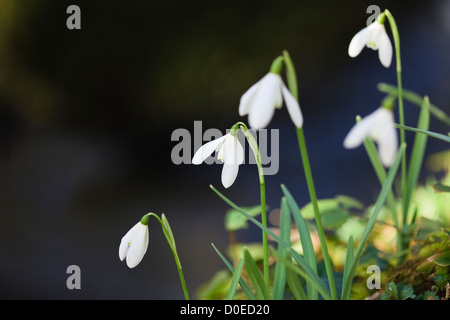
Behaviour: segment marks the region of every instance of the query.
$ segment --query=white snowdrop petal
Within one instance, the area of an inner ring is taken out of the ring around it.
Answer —
[[[369,27],[366,27],[358,32],[351,40],[348,49],[348,53],[350,57],[354,57],[358,56],[368,41],[370,35],[370,31]]]
[[[234,138],[231,134],[227,134],[227,138],[225,140],[223,144],[220,148],[218,157],[223,159],[222,160],[225,162],[231,163],[232,162],[236,162],[235,157],[235,148],[236,150]]]
[[[234,182],[237,176],[239,168],[239,166],[236,162],[234,163],[224,163],[222,171],[221,179],[222,183],[225,188],[229,188]]]
[[[122,262],[125,258],[129,247],[128,242],[123,239],[122,240],[119,247],[119,257]]]
[[[241,97],[239,107],[239,115],[242,116],[246,115],[250,112],[252,105],[253,100],[257,93],[261,83],[264,79],[266,77],[263,77],[263,78],[249,88]]]
[[[239,165],[244,163],[245,159],[244,151],[243,147],[239,141],[239,140],[236,135],[236,154],[237,162]]]
[[[139,221],[140,225],[132,239],[130,247],[129,247],[126,259],[127,266],[130,268],[134,268],[140,263],[144,256],[148,248],[149,236],[148,226],[143,225]]]
[[[275,105],[277,104],[280,94],[281,87],[280,86],[280,76],[269,72],[261,83],[258,93],[255,97],[253,101],[248,120],[251,128],[257,129],[261,129],[267,127],[271,120],[274,114],[275,110]]]
[[[396,134],[394,126],[384,133],[382,137],[378,141],[378,150],[381,162],[386,167],[390,167],[393,163],[395,159],[398,147],[398,143]]]
[[[227,188],[231,186],[234,182],[237,176],[239,167],[238,156],[239,156],[238,151],[238,145],[239,143],[236,137],[230,136],[226,141],[222,147],[226,147],[225,152],[225,157],[222,172],[221,180],[224,187]]]
[[[382,163],[385,167],[390,167],[395,159],[396,154],[398,149],[398,141],[397,134],[396,130],[394,126],[394,119],[393,112],[388,110],[384,108],[380,108],[382,112],[379,117],[377,125],[378,126],[378,140],[377,138],[379,156]]]
[[[378,53],[380,61],[384,67],[389,68],[391,64],[393,54],[393,50],[391,42],[385,30],[384,26],[382,26],[383,30],[380,34],[378,41],[380,42],[378,43],[379,49],[379,53]]]
[[[345,148],[350,149],[355,148],[361,145],[364,140],[369,134],[373,126],[376,121],[377,115],[375,111],[362,119],[357,123],[353,126],[345,138],[343,143]]]
[[[287,109],[292,121],[297,128],[301,128],[303,124],[303,116],[298,102],[290,92],[284,84],[282,84],[282,90],[284,99],[286,106]]]
[[[208,158],[220,145],[225,139],[226,139],[227,135],[224,136],[219,138],[211,141],[205,144],[198,149],[194,155],[192,162],[195,165],[201,164],[204,160]]]
[[[135,225],[122,237],[121,242],[119,248],[119,257],[122,262],[125,258],[127,254],[127,252],[129,248],[129,244],[135,232],[139,227],[140,222],[139,222]]]

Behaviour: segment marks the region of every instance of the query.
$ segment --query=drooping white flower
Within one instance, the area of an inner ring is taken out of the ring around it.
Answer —
[[[273,116],[276,108],[281,108],[284,99],[288,112],[295,126],[299,128],[303,126],[303,118],[299,104],[297,101],[285,85],[280,75],[272,72],[270,72],[247,90],[242,96],[240,100],[239,111],[240,116],[248,115],[249,126],[254,129],[261,129],[267,127]]]
[[[386,31],[384,24],[381,24],[377,19],[373,23],[358,32],[352,39],[349,45],[348,49],[348,53],[350,57],[357,57],[365,46],[374,50],[378,50],[378,53],[380,61],[384,67],[388,68],[391,64],[393,51],[391,43]]]
[[[391,166],[395,158],[398,147],[398,140],[394,124],[394,116],[392,111],[382,107],[379,108],[356,123],[349,132],[344,140],[344,147],[348,149],[355,148],[362,144],[365,138],[369,137],[378,143],[378,151],[382,164],[386,167]]]
[[[119,248],[119,257],[122,262],[126,257],[126,263],[129,268],[134,268],[140,263],[144,256],[147,250],[149,241],[149,235],[148,224],[145,224],[144,218],[143,218],[126,233],[121,240]],[[146,222],[148,223],[148,217]]]
[[[238,139],[237,134],[233,136],[231,132],[219,138],[211,141],[205,144],[197,150],[191,162],[196,165],[200,164],[214,152],[218,151],[217,158],[223,162],[223,166],[221,178],[222,183],[225,188],[230,187],[234,182],[237,176],[240,164],[244,163],[244,151],[242,146]]]

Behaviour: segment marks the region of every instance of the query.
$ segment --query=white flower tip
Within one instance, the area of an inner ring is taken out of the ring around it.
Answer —
[[[392,51],[392,46],[388,38],[386,43],[385,41],[380,47],[379,52],[379,59],[381,63],[385,68],[389,68],[391,64],[393,52]]]
[[[348,149],[352,149],[357,147],[358,146],[354,144],[356,143],[353,143],[349,138],[348,140],[348,135],[344,140],[343,144],[344,148]]]
[[[199,156],[197,156],[197,152],[192,159],[191,162],[191,163],[195,165],[198,165],[202,163],[201,155]]]
[[[224,183],[223,181],[223,186],[226,190],[227,189],[233,184],[231,183],[232,184],[226,183]]]
[[[362,134],[359,130],[361,126],[359,126],[355,125],[349,132],[345,138],[343,144],[344,148],[349,149],[353,149],[359,147],[363,141],[365,137],[365,134]]]
[[[130,229],[127,233],[122,239],[119,248],[119,257],[122,262],[126,258],[126,263],[129,268],[134,268],[140,263],[144,256],[147,250],[149,239],[149,235],[148,226],[143,224],[139,221],[134,227]]]
[[[282,91],[287,110],[289,114],[292,121],[297,128],[302,128],[303,124],[303,116],[298,102],[284,84],[282,86]]]
[[[140,260],[138,261],[129,261],[129,259],[127,259],[126,264],[127,262],[127,266],[131,269],[135,268],[140,262]]]
[[[348,55],[353,58],[359,55],[362,50],[366,44],[368,39],[369,34],[370,36],[370,31],[368,27],[361,29],[357,34],[356,33],[353,37],[350,42],[348,49]]]
[[[244,116],[248,114],[249,111],[247,105],[245,104],[245,100],[243,103],[242,98],[239,105],[239,109],[238,112],[240,116]]]

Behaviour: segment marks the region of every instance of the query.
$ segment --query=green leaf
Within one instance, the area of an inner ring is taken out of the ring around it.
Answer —
[[[417,296],[414,294],[414,290],[411,284],[401,284],[397,285],[397,290],[399,294],[399,298],[402,300],[411,299],[413,299]]]
[[[360,210],[364,209],[364,204],[356,199],[352,197],[344,195],[339,195],[335,197],[335,199],[343,209],[356,209]]]
[[[407,177],[406,190],[404,197],[403,208],[403,223],[406,224],[409,209],[410,201],[413,192],[416,186],[418,179],[422,166],[425,150],[427,142],[427,135],[417,134],[415,138],[410,158]],[[424,97],[423,106],[421,110],[417,127],[421,130],[428,130],[429,126],[429,101],[428,97]]]
[[[450,117],[443,111],[437,107],[430,103],[430,110],[431,114],[444,123],[450,126]],[[402,89],[403,93],[403,98],[415,104],[421,108],[423,101],[423,97],[413,92],[408,90]],[[395,95],[398,95],[398,91],[397,87],[384,83],[378,84],[378,89],[383,92]]]
[[[337,210],[335,211],[324,212],[322,215],[322,219],[323,227],[326,229],[334,229],[338,228],[345,223],[345,222],[349,216],[349,212],[341,210]]]
[[[298,276],[292,269],[288,268],[286,271],[286,280],[292,294],[297,300],[307,300],[307,297],[305,292],[303,288],[303,284],[301,282],[299,277]]]
[[[339,195],[334,198],[330,198],[317,200],[319,211],[322,215],[327,212],[344,211],[348,212],[352,209],[363,210],[364,206],[361,202],[351,197],[342,195]],[[310,202],[301,208],[302,215],[305,219],[309,220],[314,218],[314,212],[312,203]]]
[[[206,283],[201,285],[196,291],[196,296],[198,296],[200,300],[216,300],[221,299],[226,295],[229,290],[230,277],[229,274],[230,274],[229,270],[224,269],[215,273]]]
[[[387,285],[381,296],[381,300],[398,300],[398,292],[396,284],[393,282],[391,282],[387,284]]]
[[[311,282],[320,292],[324,299],[329,300],[331,297],[328,289],[320,278],[314,270],[309,266],[301,255],[295,250],[291,247],[290,243],[288,243],[283,240],[277,235],[254,218],[249,215],[242,209],[235,204],[221,193],[215,188],[210,184],[210,188],[221,198],[228,204],[233,208],[240,212],[261,229],[267,233],[271,237],[279,244],[286,248],[290,254],[298,264],[303,270],[297,270],[296,272],[300,274],[307,282]]]
[[[300,267],[293,262],[298,260],[290,254],[286,258],[280,256],[277,252],[273,252],[273,254],[277,260],[280,260],[285,265],[286,269],[287,281],[292,291],[293,289],[292,283],[289,284],[289,278],[288,280],[289,271],[293,271],[293,273],[298,275],[303,278],[307,281],[311,281],[308,276]],[[319,285],[315,282],[311,282],[312,284],[322,296],[326,300],[330,300],[331,298],[328,288],[324,286]],[[303,289],[303,285],[299,285],[297,289],[304,293],[303,294],[301,300],[305,300],[309,299]],[[298,282],[294,280],[295,283],[299,283]],[[294,261],[291,260],[294,259]]]
[[[339,203],[333,198],[329,198],[331,199],[323,199],[317,200],[317,203],[319,208],[319,212],[322,213],[324,212],[338,210],[339,208]],[[314,214],[313,205],[311,202],[303,206],[300,210],[304,218],[305,219],[309,220],[314,218]]]
[[[425,292],[423,296],[423,300],[440,300],[440,299],[436,294],[436,292],[429,290]]]
[[[400,164],[402,156],[405,151],[406,145],[402,144],[399,149],[397,153],[396,157],[389,171],[386,179],[383,185],[379,195],[372,213],[369,218],[358,246],[347,278],[345,283],[343,283],[343,290],[342,299],[349,299],[350,295],[351,283],[352,283],[354,274],[356,269],[356,265],[361,255],[364,248],[369,235],[373,228],[377,219],[378,214],[386,201],[387,195],[390,190]]]
[[[248,276],[256,292],[257,298],[260,300],[266,300],[270,299],[270,296],[268,288],[266,286],[258,268],[250,253],[247,249],[244,249],[244,263],[246,270]]]
[[[364,141],[365,148],[370,160],[381,186],[383,185],[386,179],[386,171],[380,160],[375,144],[371,139],[367,138]],[[388,193],[387,202],[391,211],[393,222],[398,229],[399,224],[397,214],[395,198],[391,188]]]
[[[225,229],[228,231],[236,231],[240,229],[243,229],[248,227],[248,220],[246,217],[239,213],[239,211],[231,209],[232,210],[227,211],[226,215],[225,216]],[[250,216],[254,217],[260,214],[261,212],[261,206],[256,206],[252,207],[244,208],[244,209]]]
[[[162,213],[161,218],[164,228],[166,232],[164,232],[166,236],[167,239],[173,248],[174,249],[176,249],[175,239],[174,238],[173,233],[171,229],[170,225],[165,215],[163,214]]]
[[[283,262],[276,260],[274,278],[272,292],[272,298],[275,300],[282,300],[284,292],[286,283],[286,269]],[[280,231],[280,238],[289,244],[290,241],[290,234],[291,222],[289,208],[287,204],[286,200],[283,196],[281,203]],[[282,245],[278,245],[278,251],[279,255],[285,257],[287,254],[286,249]]]
[[[287,203],[293,216],[300,236],[303,253],[305,260],[312,269],[317,273],[317,266],[315,254],[310,234],[310,232],[297,204],[291,194],[285,186],[281,185],[282,190],[286,198]],[[317,292],[311,284],[307,282],[307,288],[308,298],[315,301],[318,297]]]
[[[245,294],[249,300],[255,300],[256,298],[247,284],[242,278],[241,276],[239,282]],[[213,248],[225,264],[230,271],[234,274],[235,273],[235,269],[231,264],[220,251],[216,248],[214,244],[211,244]]]
[[[447,267],[450,266],[450,251],[446,251],[448,252],[445,252],[429,258],[429,260],[430,260],[436,264],[443,267]]]
[[[346,282],[350,274],[351,270],[354,260],[354,247],[353,238],[350,234],[347,245],[347,250],[344,268],[343,279],[343,283],[347,283]],[[343,292],[344,287],[342,287],[341,298],[343,298],[344,294],[344,290]]]
[[[434,132],[420,129],[408,126],[404,126],[399,124],[394,124],[394,126],[398,128],[407,130],[412,131],[418,133],[424,134],[434,138],[442,140],[446,142],[450,143],[450,136],[449,136]]]
[[[450,186],[445,185],[438,183],[437,184],[433,184],[432,186],[434,190],[436,193],[445,192],[450,192]]]
[[[298,90],[296,73],[294,65],[290,56],[288,52],[285,50],[284,52],[283,50],[283,55],[286,68],[286,76],[289,89],[291,93],[297,101],[298,99]]]
[[[230,286],[226,300],[232,300],[235,294],[237,286],[241,277],[241,274],[243,266],[243,259],[241,258],[238,263],[235,269]]]

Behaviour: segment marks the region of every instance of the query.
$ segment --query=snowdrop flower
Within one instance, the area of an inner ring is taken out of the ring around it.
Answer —
[[[274,114],[275,108],[281,108],[284,99],[288,112],[292,120],[296,127],[301,128],[303,124],[303,117],[299,105],[297,101],[285,85],[280,75],[276,73],[270,72],[246,91],[242,96],[240,100],[239,111],[240,116],[248,115],[249,126],[254,129],[259,129],[267,127]]]
[[[129,268],[134,268],[140,263],[144,256],[148,247],[149,239],[148,221],[149,219],[148,215],[145,215],[138,223],[129,230],[121,240],[119,248],[119,257],[122,262],[126,257],[126,263]]]
[[[224,187],[227,188],[233,184],[237,176],[240,164],[244,163],[244,150],[237,137],[237,130],[231,131],[231,132],[217,139],[211,141],[199,148],[192,159],[192,163],[196,165],[200,164],[214,152],[218,151],[217,158],[221,160],[224,165],[222,171],[221,180]]]
[[[383,66],[387,68],[390,66],[392,58],[393,51],[391,43],[389,38],[386,32],[384,24],[380,23],[377,19],[371,24],[365,28],[359,31],[352,39],[349,45],[348,49],[348,53],[350,57],[357,57],[365,46],[374,50],[378,50],[379,59]]]
[[[382,164],[386,167],[391,166],[395,158],[398,146],[398,142],[396,132],[394,125],[394,116],[392,111],[384,107],[381,107],[376,110],[355,124],[349,132],[344,140],[344,147],[348,149],[355,148],[362,144],[365,138],[369,137],[378,143],[378,151]]]

